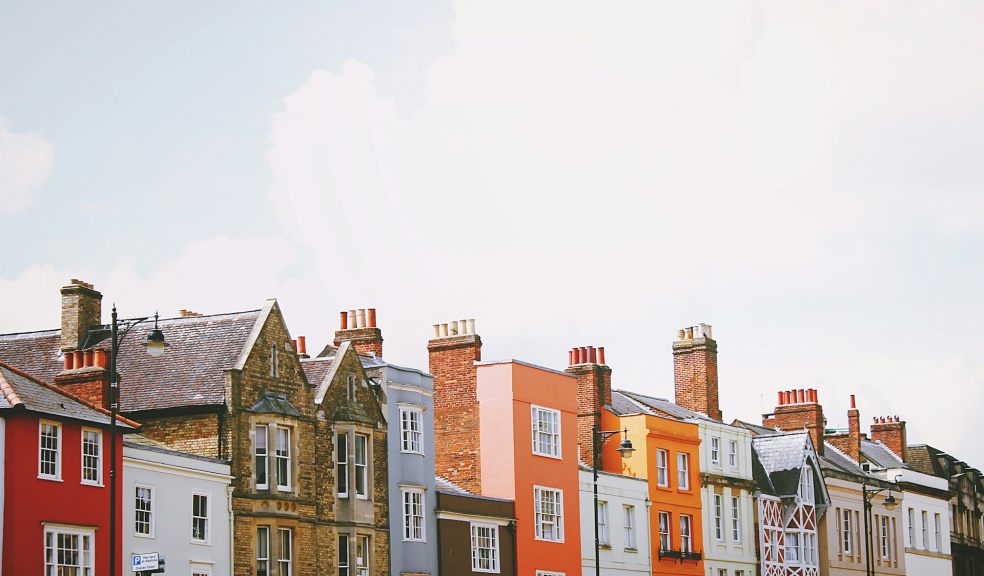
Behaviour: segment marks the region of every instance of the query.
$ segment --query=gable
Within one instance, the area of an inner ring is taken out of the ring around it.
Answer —
[[[339,347],[323,380],[318,386],[315,402],[328,420],[344,422],[355,422],[373,426],[385,426],[386,422],[374,385],[369,379],[358,355],[348,340]],[[350,383],[354,395],[350,398]]]

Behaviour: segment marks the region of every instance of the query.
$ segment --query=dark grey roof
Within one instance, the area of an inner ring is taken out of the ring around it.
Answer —
[[[300,416],[299,412],[290,402],[284,394],[266,391],[263,395],[250,409],[251,412],[262,414],[278,414],[296,417]]]
[[[923,473],[943,478],[946,478],[947,474],[939,460],[940,450],[928,445],[923,444],[908,446],[906,452],[907,460],[911,467],[916,470]]]
[[[711,420],[707,415],[684,408],[666,399],[654,397],[633,392],[625,391],[619,391],[634,400],[645,405],[655,411],[662,412],[671,417],[681,419],[698,419]]]
[[[780,495],[772,483],[770,476],[765,470],[758,455],[757,451],[752,449],[752,460],[753,478],[760,491],[768,495],[775,496]]]
[[[144,450],[166,454],[169,454],[202,461],[223,464],[229,464],[229,461],[220,459],[211,458],[189,453],[177,451],[161,443],[140,434],[128,434],[124,440],[124,446]]]
[[[819,458],[822,469],[839,471],[857,475],[863,474],[859,464],[852,459],[846,454],[832,444],[824,442],[824,453]]]
[[[435,477],[435,489],[440,492],[457,495],[470,496],[475,496],[472,493],[460,487],[439,475]]]
[[[612,390],[612,401],[610,407],[615,414],[620,416],[624,415],[641,413],[646,414],[654,414],[651,410],[644,405],[636,401],[621,391]]]
[[[805,461],[806,453],[810,449],[809,434],[805,432],[790,432],[752,437],[752,447],[757,453],[763,467],[769,475],[780,471],[791,470],[799,470]]]
[[[109,413],[69,394],[50,384],[45,383],[5,364],[0,364],[0,409],[21,409],[52,416],[108,425],[111,421]],[[134,428],[122,420],[118,420],[118,425],[127,429]]]
[[[900,458],[880,440],[874,441],[862,439],[861,444],[861,452],[865,458],[878,467],[883,469],[896,468],[908,468],[905,462]]]
[[[123,340],[118,361],[121,386],[121,408],[126,413],[175,407],[220,405],[224,403],[225,369],[234,368],[260,315],[260,310],[195,317],[185,317],[159,320],[159,324],[164,333],[168,347],[162,356],[153,358],[146,353],[144,345],[147,335],[153,328],[153,319],[137,324]],[[62,370],[60,330],[33,333],[0,335],[0,359],[30,372],[43,380],[51,381]],[[108,330],[99,326],[86,336],[86,345],[109,350]]]
[[[733,421],[732,425],[750,430],[754,435],[770,435],[781,434],[781,432],[772,428],[765,427],[737,419]]]
[[[305,359],[301,360],[301,365],[304,371],[308,381],[311,385],[317,387],[323,382],[325,377],[333,362],[334,356],[328,357],[320,357]]]

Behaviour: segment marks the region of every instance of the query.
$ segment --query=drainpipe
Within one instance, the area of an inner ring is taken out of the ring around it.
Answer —
[[[235,574],[234,563],[234,524],[233,501],[233,493],[234,489],[231,483],[227,488],[227,507],[229,519],[229,541],[228,545],[229,565],[229,574]]]
[[[649,564],[649,574],[653,574],[653,562],[652,545],[653,541],[651,531],[651,520],[650,511],[652,503],[648,496],[647,496],[645,500],[646,517],[647,525],[647,532],[649,536],[648,544],[649,548],[648,560]]]

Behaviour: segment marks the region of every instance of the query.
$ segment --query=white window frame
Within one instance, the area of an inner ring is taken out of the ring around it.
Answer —
[[[636,550],[637,546],[635,530],[635,506],[631,505],[623,505],[623,520],[624,542],[624,549]]]
[[[693,552],[693,519],[691,515],[685,514],[679,514],[680,532],[680,548],[681,552]]]
[[[270,533],[271,527],[267,525],[261,525],[256,527],[256,563],[254,567],[254,574],[260,575],[261,563],[265,564],[265,576],[273,576],[271,560],[271,542]],[[265,544],[265,554],[261,554],[261,542]],[[263,536],[261,539],[261,532]]]
[[[889,525],[889,517],[881,514],[879,517],[879,557],[883,560],[889,560],[891,556],[890,536]]]
[[[853,531],[852,527],[853,519],[853,511],[849,509],[844,509],[842,512],[841,525],[841,546],[845,555],[853,555]]]
[[[103,486],[103,434],[101,430],[89,427],[82,427],[80,436],[81,452],[81,484],[95,486]],[[87,470],[86,461],[91,455],[86,454],[87,434],[96,434],[97,441],[95,445],[97,452],[95,456],[96,460],[95,470],[96,476],[96,480],[86,480],[86,473]]]
[[[671,516],[670,512],[664,511],[658,511],[658,526],[660,537],[660,550],[672,550]]]
[[[907,528],[908,546],[915,548],[915,509],[911,507],[907,507]]]
[[[196,491],[191,493],[192,497],[192,537],[191,541],[193,544],[210,545],[211,519],[211,509],[212,499],[210,493]],[[205,516],[195,515],[195,501],[196,497],[205,497]],[[204,520],[204,524],[205,530],[204,539],[196,539],[195,534],[195,520]]]
[[[608,516],[608,501],[599,500],[597,503],[598,507],[598,535],[599,545],[604,546],[610,546],[610,540]]]
[[[720,455],[720,437],[712,437],[711,440],[710,455],[711,463],[717,465],[721,464]]]
[[[351,576],[351,549],[350,536],[347,534],[338,534],[338,576]],[[344,559],[343,556],[343,550],[344,552]]]
[[[814,503],[814,481],[813,474],[810,468],[804,468],[800,478],[798,491],[801,501],[808,503]]]
[[[370,568],[371,552],[371,540],[368,535],[360,534],[356,536],[356,568],[357,572],[356,576],[368,576]],[[360,548],[364,551],[364,556],[360,556],[358,552]]]
[[[678,489],[685,491],[690,489],[689,462],[689,453],[683,452],[677,452],[677,459]]]
[[[69,565],[59,565],[57,561],[58,557],[58,536],[77,537],[79,564],[75,566],[79,568],[78,576],[95,576],[96,541],[95,536],[95,530],[72,526],[56,525],[45,525],[42,537],[42,554],[43,570],[47,574],[50,567],[52,574],[58,573],[58,567],[74,567]],[[52,557],[56,563],[48,564],[49,535],[51,547],[54,551]],[[88,540],[88,550],[85,554],[85,540]]]
[[[729,440],[729,463],[730,467],[734,468],[738,468],[738,442],[735,440]]]
[[[134,518],[133,533],[135,537],[146,538],[155,538],[156,511],[155,508],[155,486],[146,484],[135,484],[134,489],[134,499],[133,503],[134,507]],[[149,490],[149,510],[143,511],[137,509],[138,490]],[[148,513],[148,533],[142,533],[137,530],[138,520],[138,514],[142,512]]]
[[[254,476],[255,488],[259,490],[265,490],[269,489],[270,476],[269,459],[269,429],[267,425],[262,424],[256,426],[254,430]],[[259,474],[262,469],[264,482],[260,482]],[[259,439],[262,434],[262,445]],[[260,463],[262,458],[262,464]]]
[[[499,543],[498,532],[499,526],[493,524],[477,522],[471,522],[470,526],[472,571],[484,573],[500,573],[499,560]],[[482,550],[488,550],[489,554],[487,558],[482,558],[481,553]],[[483,537],[488,541],[490,547],[481,546]],[[488,566],[482,567],[483,560],[488,560]],[[483,532],[487,533],[483,536]]]
[[[426,533],[425,492],[423,488],[417,487],[403,487],[401,491],[401,499],[403,511],[403,541],[414,542],[426,542]]]
[[[293,572],[293,533],[291,529],[287,528],[278,528],[277,532],[278,534],[277,576],[292,576]]]
[[[731,501],[732,541],[737,544],[742,543],[741,530],[741,511],[740,498],[737,496],[731,496]]]
[[[38,478],[47,480],[62,481],[62,464],[63,430],[61,422],[40,419],[38,429],[39,433],[38,450]],[[44,437],[44,426],[50,426],[54,428],[55,432],[55,441],[56,445],[54,450],[43,447]],[[43,466],[46,462],[42,459],[47,451],[49,453],[54,452],[54,460],[55,474],[50,474],[43,472]]]
[[[277,484],[278,491],[283,492],[290,492],[292,488],[292,431],[290,427],[282,426],[275,426],[275,453]],[[285,450],[281,451],[281,440],[283,434],[285,437]],[[281,477],[281,469],[283,463],[287,482]]]
[[[369,499],[369,463],[370,459],[369,452],[369,436],[358,433],[354,435],[354,462],[355,472],[354,476],[355,486],[355,494],[357,499]],[[361,438],[363,445],[363,462],[359,463],[359,444]],[[359,471],[361,467],[363,473],[360,481]]]
[[[816,548],[817,550],[816,534],[811,531],[805,531],[802,533],[803,555],[803,563],[808,566],[816,565]]]
[[[929,518],[928,511],[922,509],[921,513],[922,529],[922,549],[929,551],[929,527],[928,529]]]
[[[714,531],[715,540],[719,542],[724,542],[723,513],[723,494],[713,494],[713,509]]]
[[[562,435],[561,414],[559,410],[544,407],[531,404],[532,452],[536,455],[558,459],[562,458]],[[552,425],[556,430],[549,430]],[[545,420],[541,416],[549,417]]]
[[[942,545],[942,532],[941,513],[934,513],[935,531],[935,537],[936,551],[941,553],[943,552]]]
[[[561,489],[539,486],[534,486],[534,510],[535,532],[535,539],[550,542],[564,543],[564,529],[563,490]],[[551,513],[554,538],[545,537],[543,503],[543,497],[548,494],[552,494],[556,495],[556,509],[554,514]]]
[[[787,563],[798,565],[802,562],[802,533],[798,531],[789,531],[784,536],[784,549],[785,559]]]
[[[669,487],[668,462],[668,450],[658,448],[656,451],[657,459],[656,457],[657,469],[657,485],[660,487]]]
[[[337,478],[336,479],[336,489],[338,498],[348,498],[350,486],[349,461],[349,446],[348,442],[349,434],[345,433],[336,433],[336,449],[335,453]]]
[[[401,452],[413,454],[424,454],[423,445],[423,409],[416,406],[400,406],[401,438]]]

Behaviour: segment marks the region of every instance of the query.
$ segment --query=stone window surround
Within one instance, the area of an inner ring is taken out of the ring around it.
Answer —
[[[273,414],[257,414],[251,416],[249,422],[250,450],[250,484],[254,492],[268,493],[272,495],[279,494],[291,494],[296,495],[299,483],[293,480],[300,478],[298,451],[299,442],[298,435],[299,428],[297,419],[291,417]],[[289,428],[290,432],[290,470],[291,486],[289,490],[280,490],[276,484],[276,462],[275,451],[277,426]],[[266,487],[257,488],[256,481],[255,459],[256,449],[256,438],[255,429],[260,426],[267,426],[267,451],[266,455],[267,467],[267,482]]]
[[[331,436],[335,442],[339,435],[345,435],[348,443],[348,495],[341,499],[348,499],[355,498],[361,500],[374,501],[373,491],[374,477],[374,434],[375,428],[369,425],[360,423],[343,422],[333,424]],[[355,472],[355,449],[354,438],[356,434],[367,436],[366,457],[366,479],[367,495],[359,496],[356,491]],[[332,463],[333,469],[337,471],[337,461],[335,457],[338,451],[333,451]]]
[[[288,529],[292,531],[292,557],[295,563],[293,567],[296,572],[296,560],[301,557],[298,552],[299,530],[300,523],[298,519],[279,517],[262,517],[255,520],[252,539],[252,561],[254,571],[257,554],[256,528],[263,527],[268,528],[268,558],[271,576],[277,573],[277,561],[280,556],[280,545],[279,530]]]

